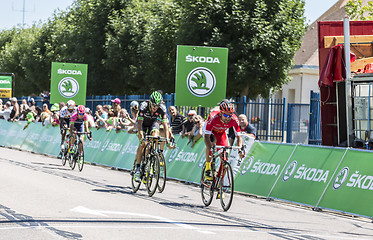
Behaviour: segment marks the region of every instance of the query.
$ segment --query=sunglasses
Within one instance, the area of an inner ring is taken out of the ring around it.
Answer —
[[[223,116],[227,118],[231,118],[232,116],[232,114],[228,115],[229,114],[222,114]]]
[[[151,104],[153,108],[159,108],[160,106],[161,105],[157,105],[152,103],[153,104]]]
[[[77,113],[80,115],[84,115],[84,113]]]

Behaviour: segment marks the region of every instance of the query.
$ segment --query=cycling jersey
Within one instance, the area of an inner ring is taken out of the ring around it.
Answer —
[[[77,110],[76,106],[72,112],[69,111],[67,106],[66,106],[64,107],[60,110],[60,118],[71,118],[72,115],[77,112]]]
[[[71,117],[71,124],[74,124],[74,129],[75,127],[78,132],[84,132],[84,122],[87,121],[88,121],[88,117],[86,113],[85,112],[82,119],[78,118],[78,113],[74,113]]]
[[[213,134],[217,140],[216,145],[228,146],[228,142],[226,134],[226,130],[231,127],[235,130],[235,134],[237,137],[238,132],[240,132],[238,117],[234,114],[232,114],[231,120],[227,123],[223,123],[220,118],[220,110],[218,110],[211,113],[208,118],[205,125],[204,134]]]
[[[152,116],[151,111],[151,106],[150,101],[143,101],[140,106],[138,120],[143,120],[143,127],[148,127],[152,126],[154,122],[159,121],[157,120],[164,122],[168,122],[168,120],[166,112],[167,112],[166,108],[164,104],[161,104],[157,110]]]

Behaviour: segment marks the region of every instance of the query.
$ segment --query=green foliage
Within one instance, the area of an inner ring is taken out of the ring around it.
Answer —
[[[149,93],[153,90],[161,89],[165,92],[174,92],[175,84],[176,45],[189,45],[227,47],[229,51],[228,82],[228,96],[246,95],[253,98],[259,94],[267,96],[270,88],[278,88],[288,80],[287,73],[291,67],[294,54],[299,47],[305,30],[304,0],[195,0],[191,1],[181,0],[76,0],[66,12],[56,12],[52,18],[39,27],[35,26],[28,29],[17,28],[0,32],[0,72],[14,72],[16,76],[16,95],[25,95],[49,88],[51,62],[88,63],[88,94],[111,94],[116,95]]]
[[[346,8],[345,9],[347,14],[351,20],[373,20],[373,2],[371,1],[369,1],[367,5],[363,5],[362,0],[351,0],[346,4]]]

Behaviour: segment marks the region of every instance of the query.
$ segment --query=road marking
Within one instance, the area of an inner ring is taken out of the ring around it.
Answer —
[[[89,209],[83,206],[79,206],[72,209],[71,210],[71,211],[76,212],[94,215],[96,215],[104,216],[108,217],[108,215],[123,215],[139,217],[147,218],[151,218],[170,223],[185,229],[192,230],[205,234],[216,234],[212,232],[200,229],[196,227],[192,226],[172,220],[163,217],[146,214],[139,213],[127,212],[114,211],[96,210]]]

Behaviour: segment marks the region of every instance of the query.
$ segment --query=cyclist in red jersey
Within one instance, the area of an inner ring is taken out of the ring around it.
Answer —
[[[204,139],[206,147],[206,165],[205,178],[208,180],[212,180],[211,161],[211,149],[213,145],[224,146],[228,146],[228,139],[225,131],[231,127],[235,130],[235,134],[237,138],[237,145],[241,148],[243,142],[241,137],[238,133],[240,132],[239,122],[237,117],[234,113],[234,107],[232,103],[225,99],[219,104],[219,110],[213,111],[209,116],[206,123],[204,131]],[[242,159],[244,156],[241,150],[239,150],[239,154]]]

